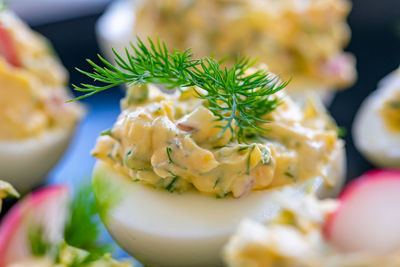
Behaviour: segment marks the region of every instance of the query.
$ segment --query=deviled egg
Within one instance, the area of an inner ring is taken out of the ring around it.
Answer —
[[[380,166],[395,168],[400,168],[400,69],[398,69],[390,74],[379,83],[378,89],[371,94],[362,104],[355,118],[353,129],[353,136],[354,142],[361,153],[373,163]]]
[[[123,102],[124,109],[112,129],[103,133],[92,153],[98,160],[93,173],[93,183],[96,197],[101,208],[103,221],[114,238],[127,252],[148,264],[159,266],[210,266],[219,264],[222,245],[244,217],[266,222],[277,215],[281,206],[271,197],[271,192],[287,185],[295,187],[297,194],[303,195],[309,192],[316,192],[323,196],[335,194],[342,184],[344,176],[344,163],[343,142],[337,138],[336,130],[325,110],[318,110],[311,101],[308,106],[301,108],[288,97],[282,95],[282,104],[267,118],[269,132],[265,139],[250,139],[248,144],[241,144],[233,141],[229,131],[220,136],[217,119],[207,107],[205,102],[195,97],[192,89],[174,96],[160,94],[156,87],[148,85],[148,97],[140,103],[126,104],[134,97],[129,94]]]
[[[67,187],[62,185],[56,185],[43,188],[28,195],[14,206],[5,216],[0,225],[0,267],[70,267],[74,266],[91,267],[130,267],[131,263],[115,261],[109,253],[105,252],[104,245],[98,242],[99,230],[96,219],[95,208],[91,192],[86,186],[78,192],[72,202]],[[0,183],[0,194],[2,188]]]
[[[311,95],[303,105],[294,102],[284,91],[285,83],[261,66],[255,70],[250,60],[241,60],[230,68],[224,68],[213,58],[197,59],[188,52],[175,51],[171,55],[164,44],[151,42],[148,47],[139,39],[133,55],[128,52],[128,61],[117,55],[116,62],[122,69],[117,68],[102,58],[105,68],[89,61],[94,68],[94,73],[82,72],[90,77],[103,82],[101,86],[86,84],[76,88],[86,92],[89,96],[123,83],[140,83],[141,87],[131,86],[122,104],[122,111],[113,127],[101,134],[92,153],[98,159],[93,172],[93,184],[95,194],[103,221],[113,237],[127,252],[147,264],[157,266],[212,266],[221,264],[220,253],[223,245],[242,219],[248,217],[258,221],[268,221],[279,212],[280,206],[270,195],[288,185],[300,196],[314,191],[322,196],[335,194],[343,182],[344,172],[343,141],[338,138],[337,127],[322,105]],[[172,89],[178,87],[174,93],[165,93],[160,87]]]
[[[83,109],[78,103],[68,104],[64,102],[71,97],[66,89],[67,79],[67,73],[55,55],[48,41],[33,31],[11,12],[3,9],[0,13],[0,80],[1,84],[0,97],[0,177],[14,185],[19,191],[24,192],[30,189],[44,180],[47,173],[57,162],[63,154],[68,145],[73,134],[77,123],[83,114]]]
[[[304,91],[313,90],[322,96],[328,103],[334,90],[350,86],[356,78],[355,61],[352,55],[342,51],[350,38],[350,30],[345,20],[351,8],[350,2],[346,0],[320,0],[316,1],[300,0],[270,0],[266,1],[250,0],[229,1],[225,0],[171,0],[167,1],[153,0],[143,1],[117,1],[98,22],[97,29],[100,42],[108,56],[114,57],[110,48],[114,48],[123,55],[124,49],[137,36],[144,38],[148,36],[161,38],[170,47],[181,49],[191,47],[193,52],[199,56],[215,55],[219,59],[229,55],[231,62],[244,55],[253,57],[268,65],[272,72],[281,74],[286,79],[293,78],[287,88],[289,93],[301,97]]]
[[[282,212],[267,224],[261,224],[251,220],[243,221],[237,231],[231,238],[224,250],[225,263],[230,267],[264,266],[333,267],[339,267],[358,266],[363,267],[386,266],[399,266],[400,236],[398,228],[400,221],[400,214],[397,204],[400,199],[399,193],[400,187],[400,173],[395,171],[381,170],[375,170],[367,173],[348,185],[337,200],[325,200],[321,201],[310,195],[300,198],[289,189],[275,195],[276,199],[282,203]]]

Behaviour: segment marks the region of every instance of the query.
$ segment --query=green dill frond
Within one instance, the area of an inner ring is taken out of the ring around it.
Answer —
[[[28,229],[28,238],[32,255],[39,257],[46,255],[51,249],[53,245],[45,238],[44,231],[42,227],[38,227],[30,225]]]
[[[65,242],[69,245],[87,251],[91,256],[99,257],[110,251],[110,247],[99,244],[99,237],[101,232],[100,225],[101,225],[97,209],[91,184],[90,183],[84,185],[79,188],[74,197],[71,207],[71,216],[69,221],[67,222],[64,234]]]
[[[149,38],[147,47],[139,38],[136,45],[130,45],[134,53],[125,50],[126,60],[114,50],[116,67],[99,55],[101,66],[88,59],[88,63],[94,68],[92,73],[77,69],[81,73],[100,83],[100,85],[84,84],[78,86],[74,85],[75,90],[86,93],[70,101],[78,100],[123,84],[140,86],[145,83],[161,84],[168,89],[188,87],[194,86],[203,89],[206,93],[197,92],[198,97],[205,100],[205,104],[221,123],[221,134],[228,130],[232,132],[233,138],[241,142],[246,142],[246,135],[257,134],[264,135],[267,131],[262,125],[267,122],[262,118],[267,114],[277,108],[281,101],[273,95],[285,87],[288,83],[282,83],[277,76],[263,70],[258,70],[250,73],[249,69],[256,63],[248,58],[239,59],[231,68],[222,67],[220,62],[211,57],[196,59],[192,54],[190,50],[169,52],[165,44],[158,41],[154,42]]]

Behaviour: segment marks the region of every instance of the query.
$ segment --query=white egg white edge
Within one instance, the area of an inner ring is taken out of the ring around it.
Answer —
[[[196,192],[188,192],[180,194],[174,193],[133,182],[132,180],[114,170],[109,164],[97,160],[93,173],[93,183],[96,199],[99,205],[102,219],[110,233],[120,246],[131,255],[147,264],[158,266],[218,266],[222,264],[221,258],[222,248],[244,218],[248,218],[260,222],[267,222],[276,216],[280,210],[280,203],[273,195],[285,189],[258,191],[254,191],[240,199],[227,198],[217,199],[213,196],[204,195]],[[338,181],[333,188],[326,188],[324,179],[320,177],[314,178],[294,188],[290,194],[304,195],[315,191],[320,197],[332,196],[339,191],[344,181],[345,165],[344,151],[342,147],[332,156],[332,164],[326,168],[326,172]]]
[[[362,103],[355,117],[352,130],[354,143],[358,150],[371,162],[379,167],[398,168],[400,167],[400,134],[391,132],[386,126],[379,112],[379,110],[383,104],[391,95],[396,90],[400,90],[400,75],[393,73],[384,78],[379,84],[378,89],[371,93]]]
[[[115,57],[112,48],[121,56],[126,59],[125,48],[129,48],[131,43],[136,43],[136,35],[134,34],[135,16],[134,8],[136,4],[136,1],[130,0],[117,0],[110,5],[105,12],[99,19],[96,24],[96,35],[101,50],[106,57],[110,62],[114,62]]]
[[[0,179],[7,181],[11,184],[21,193],[25,193],[36,186],[44,182],[46,178],[46,174],[50,171],[63,155],[71,140],[75,131],[76,126],[66,128],[58,128],[46,130],[38,136],[16,141],[0,141]]]

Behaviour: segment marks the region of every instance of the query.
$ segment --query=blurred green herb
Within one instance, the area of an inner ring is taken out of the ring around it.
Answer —
[[[112,129],[107,129],[105,130],[100,133],[100,136],[112,136]]]
[[[44,233],[43,228],[41,227],[37,227],[33,225],[30,225],[28,231],[28,239],[30,244],[31,252],[34,256],[38,256],[38,257],[46,255],[50,250],[52,246],[46,239]]]
[[[347,134],[347,129],[345,127],[341,126],[339,126],[338,128],[337,126],[338,137],[341,138],[345,137]]]
[[[71,216],[69,221],[67,222],[64,234],[65,242],[69,245],[86,251],[90,254],[88,258],[94,260],[100,258],[106,253],[110,252],[111,248],[108,246],[99,244],[99,237],[101,233],[100,225],[101,225],[97,209],[91,184],[90,183],[81,186],[74,196],[74,199],[71,205]]]

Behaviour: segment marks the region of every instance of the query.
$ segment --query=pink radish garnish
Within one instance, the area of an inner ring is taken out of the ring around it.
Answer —
[[[400,249],[400,171],[388,170],[377,170],[366,173],[362,176],[348,185],[339,197],[340,203],[339,207],[334,213],[330,215],[325,226],[325,236],[330,243],[343,252],[373,252],[380,253],[389,252]]]
[[[180,129],[184,131],[188,131],[187,132],[193,131],[197,129],[196,127],[192,126],[182,123],[178,123],[177,126]]]
[[[30,231],[38,230],[42,230],[48,242],[52,244],[56,244],[62,241],[66,218],[69,208],[69,189],[65,186],[48,186],[45,188],[37,191],[26,197],[12,208],[3,219],[0,228],[0,267],[5,267],[9,264],[17,260],[24,259],[32,255],[29,237]]]
[[[20,60],[18,56],[17,50],[15,46],[14,42],[10,34],[6,28],[1,24],[0,25],[0,56],[4,56],[8,63],[15,67],[20,67],[21,65]]]

